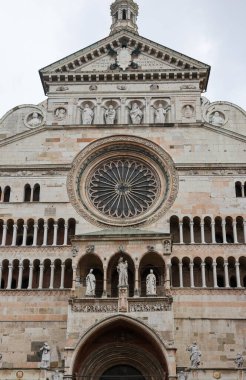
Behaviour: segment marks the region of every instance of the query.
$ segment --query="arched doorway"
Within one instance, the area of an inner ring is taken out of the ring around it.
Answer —
[[[143,376],[140,371],[133,367],[128,365],[118,365],[110,368],[104,372],[104,373],[100,378],[100,380],[120,380],[124,379],[141,380],[146,380]]]
[[[136,380],[167,380],[170,373],[170,369],[168,365],[168,358],[170,357],[158,335],[145,324],[128,316],[118,316],[116,317],[111,317],[95,325],[81,339],[76,349],[72,360],[71,373],[76,379],[92,380],[119,380],[123,379]]]

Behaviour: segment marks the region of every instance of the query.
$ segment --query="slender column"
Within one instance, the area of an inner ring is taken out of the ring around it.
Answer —
[[[31,202],[33,202],[33,197],[34,187],[31,187],[30,201]]]
[[[42,289],[43,287],[43,278],[44,268],[44,264],[42,263],[41,262],[39,266],[40,270],[39,281],[39,285],[38,289]]]
[[[179,264],[179,282],[180,288],[183,288],[183,264],[181,261]]]
[[[11,289],[12,280],[13,272],[13,267],[12,263],[9,263],[8,268],[8,276],[7,289]]]
[[[37,246],[37,242],[38,230],[38,225],[36,222],[34,225],[34,229],[33,242],[33,246]]]
[[[61,276],[60,289],[64,289],[64,285],[65,273],[65,265],[63,262],[61,265]]]
[[[194,222],[192,221],[190,221],[190,238],[191,244],[194,244]]]
[[[212,263],[213,271],[213,280],[214,288],[218,288],[217,277],[217,263],[215,261]]]
[[[2,244],[0,245],[5,246],[6,244],[7,230],[7,226],[6,221],[3,226],[2,242]]]
[[[184,243],[183,236],[183,223],[181,222],[179,222],[179,228],[180,240],[180,244],[183,244]]]
[[[13,233],[12,242],[12,246],[16,246],[17,234],[17,228],[18,228],[17,224],[14,224],[13,227]]]
[[[139,275],[138,277],[139,266],[137,265],[135,265],[135,284],[134,295],[135,297],[139,297]]]
[[[205,244],[205,233],[204,226],[204,222],[201,222],[200,227],[201,225],[201,243],[204,244]]]
[[[43,240],[43,244],[42,244],[43,246],[47,246],[48,229],[48,227],[47,223],[44,223],[44,231]]]
[[[233,221],[233,234],[234,244],[238,244],[237,229],[237,222],[235,221]]]
[[[33,277],[33,268],[34,270],[33,264],[30,263],[29,266],[29,277],[28,288],[29,290],[32,289]]]
[[[229,283],[229,279],[228,266],[228,262],[226,261],[224,262],[224,266],[225,282],[225,287],[228,288],[230,287]]]
[[[246,243],[246,221],[243,222],[244,232],[244,243]]]
[[[26,246],[27,236],[27,225],[23,225],[23,239],[22,246]]]
[[[192,261],[189,265],[190,269],[190,284],[191,288],[194,288],[194,264]]]
[[[58,225],[57,223],[54,223],[53,228],[54,228],[53,243],[52,245],[55,246],[57,245],[57,239]]]
[[[18,282],[17,289],[21,289],[22,285],[23,271],[23,264],[21,261],[19,264],[19,271]]]
[[[223,240],[223,244],[226,244],[227,243],[226,234],[226,223],[223,219],[222,222],[222,228]]]
[[[213,221],[211,221],[211,225],[212,239],[212,243],[215,244],[216,243],[215,232],[215,222]]]
[[[237,288],[241,288],[242,286],[241,287],[240,272],[240,264],[237,260],[235,264],[236,270],[236,276],[237,284]]]
[[[4,191],[2,191],[0,198],[0,202],[3,202],[4,195]]]
[[[103,298],[107,298],[107,268],[105,265],[103,268],[104,275],[103,276]]]
[[[77,267],[74,263],[72,266],[73,270],[73,278],[72,289],[75,290],[76,286],[76,277]]]
[[[171,263],[169,263],[171,262],[167,263],[166,270],[166,279],[165,284],[166,282],[166,287],[164,288],[169,289],[170,289],[171,285],[171,280],[170,282],[171,275],[170,277],[171,269]]]
[[[2,283],[2,261],[0,264],[0,289],[2,289],[2,285],[1,287]]]
[[[67,245],[68,235],[68,225],[69,224],[65,223],[64,228],[64,241],[63,245]]]
[[[53,289],[54,287],[54,273],[55,267],[54,263],[51,263],[50,269],[51,268],[50,280],[50,284],[49,289]]]
[[[244,189],[244,185],[245,184],[241,183],[241,191],[242,197],[245,197]]]
[[[206,282],[205,267],[206,266],[205,262],[202,262],[201,265],[202,282],[202,287],[205,288],[206,288]]]

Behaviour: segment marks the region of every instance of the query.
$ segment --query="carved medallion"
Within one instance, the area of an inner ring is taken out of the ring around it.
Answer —
[[[131,55],[129,51],[126,47],[123,47],[117,54],[117,63],[120,68],[125,71],[130,65],[132,60]]]

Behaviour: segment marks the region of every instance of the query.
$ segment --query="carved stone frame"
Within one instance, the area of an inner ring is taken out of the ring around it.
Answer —
[[[79,153],[73,162],[67,181],[67,189],[70,201],[73,206],[80,215],[93,224],[102,227],[115,227],[149,225],[153,223],[166,213],[175,200],[178,192],[178,175],[171,157],[161,147],[150,141],[139,137],[122,135],[118,136],[113,136],[101,139],[91,143]],[[97,165],[100,161],[109,157],[109,155],[119,157],[119,152],[126,156],[135,157],[145,161],[150,166],[158,173],[160,181],[160,199],[145,214],[129,219],[116,219],[105,216],[94,208],[90,202],[86,194],[87,189],[85,185],[82,192],[82,197],[78,189],[82,177],[84,184],[86,184],[86,180],[92,168]],[[164,190],[164,184],[167,189]]]

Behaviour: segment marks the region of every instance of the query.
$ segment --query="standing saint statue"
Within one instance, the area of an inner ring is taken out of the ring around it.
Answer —
[[[118,286],[121,287],[127,287],[128,285],[128,264],[127,260],[125,261],[123,261],[123,257],[122,256],[119,260],[117,267],[117,271],[119,275],[119,279]]]
[[[143,113],[137,103],[133,103],[132,108],[130,111],[130,116],[132,124],[141,124],[142,119],[143,115]]]
[[[146,280],[146,293],[148,296],[151,295],[156,295],[156,277],[154,273],[153,274],[153,269],[150,269],[150,273],[147,275]]]
[[[42,357],[41,361],[40,368],[48,368],[50,365],[51,354],[50,351],[50,347],[46,341],[40,349],[41,353],[42,351]]]
[[[200,366],[200,361],[201,353],[198,346],[196,342],[195,341],[192,345],[187,348],[187,352],[188,350],[190,353],[191,368],[198,368],[199,364]]]
[[[96,279],[94,274],[93,273],[93,269],[90,269],[90,270],[86,278],[86,291],[85,295],[88,296],[95,296],[96,283]]]
[[[80,107],[82,111],[82,124],[85,125],[91,125],[93,120],[94,114],[93,110],[90,108],[89,104],[85,104],[85,106],[84,107]]]
[[[113,125],[115,122],[116,116],[116,112],[112,104],[110,105],[109,106],[107,110],[106,108],[105,114],[105,118],[106,124],[111,125]]]
[[[155,123],[158,124],[164,124],[166,120],[167,109],[164,109],[164,108],[160,102],[157,108],[153,107],[155,108],[154,116],[155,114]]]

